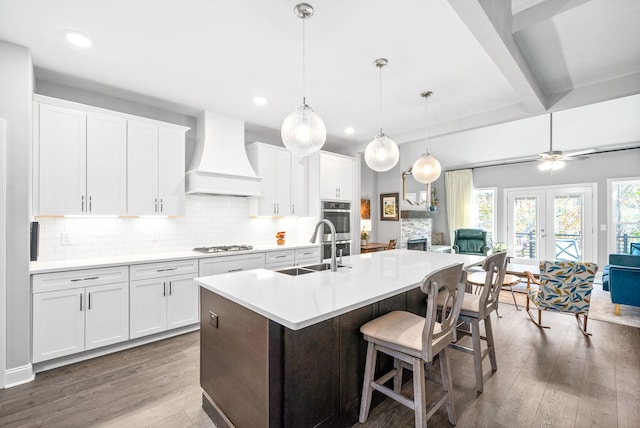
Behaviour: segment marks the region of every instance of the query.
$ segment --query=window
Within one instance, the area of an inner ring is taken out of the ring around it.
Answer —
[[[630,243],[640,243],[640,178],[632,178],[634,179],[613,180],[609,180],[609,211],[610,215],[609,230],[609,252],[624,254],[630,254]]]
[[[472,205],[473,214],[472,217],[472,227],[483,229],[487,231],[487,243],[495,243],[497,239],[495,235],[496,201],[495,195],[496,193],[496,188],[483,188],[481,189],[474,189],[472,197],[473,198]]]

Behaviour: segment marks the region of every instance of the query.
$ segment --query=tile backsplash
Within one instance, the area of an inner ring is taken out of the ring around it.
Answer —
[[[47,218],[37,218],[40,224],[39,257],[37,261],[50,261],[191,250],[193,247],[235,244],[262,245],[275,243],[275,232],[286,231],[286,243],[298,243],[307,242],[313,231],[317,218],[306,217],[266,218],[249,218],[248,198],[202,195],[186,195],[185,217],[169,218]]]

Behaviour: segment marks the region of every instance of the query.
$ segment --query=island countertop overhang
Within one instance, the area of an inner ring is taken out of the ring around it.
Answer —
[[[343,258],[345,266],[336,272],[326,271],[297,276],[291,276],[264,269],[258,269],[197,278],[196,282],[203,288],[232,301],[292,330],[298,330],[392,296],[418,287],[425,275],[434,270],[460,262],[467,266],[481,262],[484,258],[480,256],[473,256],[400,249],[352,256]]]

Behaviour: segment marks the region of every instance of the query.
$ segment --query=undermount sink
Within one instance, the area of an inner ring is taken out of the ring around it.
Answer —
[[[313,270],[296,267],[292,267],[294,268],[289,268],[277,270],[275,272],[281,273],[293,276],[297,276],[310,273],[314,273],[315,271]]]
[[[319,263],[321,264],[308,265],[304,266],[281,269],[275,271],[277,272],[293,276],[296,276],[316,272],[330,270],[332,265],[329,263]],[[338,264],[337,267],[339,269],[345,266]]]

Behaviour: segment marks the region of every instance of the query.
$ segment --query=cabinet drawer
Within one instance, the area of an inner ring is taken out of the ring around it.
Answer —
[[[265,257],[266,259],[266,265],[268,269],[273,265],[280,265],[278,266],[287,265],[293,265],[294,259],[294,250],[286,250],[284,251],[273,251],[267,252]]]
[[[99,285],[125,282],[129,281],[129,266],[119,266],[116,267],[78,270],[32,275],[32,289],[33,293],[37,293]]]
[[[130,266],[131,281],[163,277],[192,273],[198,273],[198,263],[197,259],[188,259],[184,260],[134,265]]]
[[[300,264],[301,262],[305,262],[309,261],[314,262],[319,261],[321,250],[319,246],[315,247],[311,247],[305,248],[295,249],[295,260],[296,264]]]
[[[265,268],[265,253],[255,253],[241,256],[229,256],[201,259],[200,262],[200,276],[206,276],[251,269]]]

